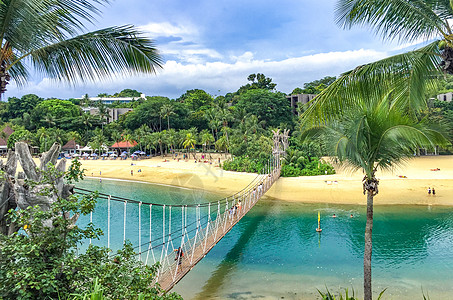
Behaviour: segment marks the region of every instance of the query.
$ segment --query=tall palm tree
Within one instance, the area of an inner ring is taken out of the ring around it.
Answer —
[[[129,148],[131,147],[129,147],[132,143],[133,139],[133,135],[129,132],[124,132],[122,136],[124,142],[125,140],[127,147],[127,151],[129,155]]]
[[[120,131],[116,130],[114,130],[111,135],[113,140],[114,140],[118,147],[117,148],[118,153],[116,154],[120,155],[121,154],[120,151],[119,143],[122,141],[122,133]]]
[[[161,67],[161,59],[151,40],[145,37],[131,25],[107,28],[87,33],[83,32],[86,22],[92,23],[95,16],[100,14],[97,4],[107,4],[109,0],[88,0],[84,1],[74,0],[9,0],[0,2],[0,97],[6,90],[6,86],[11,79],[19,86],[27,82],[30,72],[30,65],[39,73],[51,78],[72,83],[98,80],[117,74],[155,73],[156,69]]]
[[[196,138],[193,134],[193,133],[188,132],[190,133],[187,133],[185,138],[183,142],[183,146],[186,150],[186,151],[190,152],[191,149],[194,149],[195,151]],[[194,156],[195,159],[195,154],[193,154]]]
[[[172,157],[174,152],[174,147],[177,142],[177,135],[175,130],[173,129],[169,129],[166,133],[166,138],[165,138],[168,144],[168,148],[169,147],[172,154]]]
[[[210,144],[213,142],[215,142],[215,140],[212,134],[207,130],[203,130],[200,134],[201,144],[202,142],[204,152],[208,151],[206,150],[209,149],[210,149]]]
[[[391,169],[396,165],[412,157],[415,149],[421,146],[428,146],[433,147],[438,144],[447,144],[446,140],[441,133],[428,124],[414,120],[410,113],[400,106],[401,102],[391,93],[379,98],[356,95],[354,105],[345,110],[334,119],[321,120],[319,124],[312,127],[304,134],[308,136],[315,136],[320,137],[330,151],[338,160],[354,169],[361,169],[365,174],[363,181],[363,191],[367,196],[367,218],[365,232],[364,265],[364,300],[372,300],[371,277],[372,232],[373,222],[373,199],[379,192],[378,187],[379,181],[376,177],[376,172],[383,169]]]
[[[167,118],[167,130],[171,129],[170,128],[170,124],[169,117],[171,115],[175,115],[174,109],[172,105],[168,104],[164,104],[161,108],[160,113],[162,116]]]

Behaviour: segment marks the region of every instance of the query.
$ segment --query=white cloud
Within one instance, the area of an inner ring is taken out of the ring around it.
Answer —
[[[84,87],[73,89],[52,88],[51,82],[47,79],[32,85],[21,91],[11,85],[6,96],[18,96],[29,93],[35,93],[43,97],[57,96],[62,98],[79,97],[83,94],[95,95],[102,92],[114,93],[126,88],[138,89],[148,95],[160,95],[175,98],[179,96],[189,89],[200,88],[214,95],[223,95],[229,92],[234,92],[242,85],[247,83],[246,77],[252,73],[263,73],[277,83],[277,89],[284,92],[289,93],[296,87],[302,87],[304,83],[330,75],[334,76],[351,69],[358,65],[370,62],[386,57],[387,53],[361,49],[353,51],[321,53],[299,57],[290,58],[279,61],[255,60],[251,52],[246,52],[242,55],[230,58],[234,61],[229,63],[220,61],[214,62],[185,64],[171,60],[166,62],[163,69],[157,75],[130,77],[94,84],[89,84]]]
[[[198,35],[198,31],[196,27],[190,24],[177,24],[175,25],[168,22],[161,23],[149,23],[145,25],[137,27],[141,30],[150,33],[153,37],[164,36],[176,36],[185,37],[196,36]]]

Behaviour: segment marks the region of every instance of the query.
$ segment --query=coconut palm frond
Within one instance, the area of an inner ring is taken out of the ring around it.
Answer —
[[[451,34],[446,19],[450,19],[453,15],[448,1],[430,1],[386,0],[378,1],[370,0],[341,0],[337,2],[336,11],[336,19],[338,24],[345,28],[350,28],[355,25],[359,25],[363,26],[367,25],[371,26],[378,35],[382,35],[384,39],[392,40],[396,39],[400,41],[411,42],[422,39],[427,40],[444,35]]]
[[[130,75],[140,72],[149,73],[155,73],[157,69],[162,67],[162,61],[152,41],[142,36],[140,32],[134,30],[132,26],[128,26],[114,27],[108,28],[85,34],[47,46],[31,52],[30,55],[35,68],[39,71],[46,74],[52,78],[67,80],[73,82],[108,78],[116,72],[120,72]]]
[[[393,100],[392,105],[396,105],[402,110],[416,113],[426,107],[425,90],[428,86],[434,84],[434,79],[440,75],[438,67],[441,60],[440,51],[436,41],[426,46],[416,50],[393,56],[368,64],[360,66],[343,74],[309,103],[305,111],[301,116],[303,125],[313,125],[322,121],[327,121],[342,115],[348,108],[358,105],[357,99],[381,99],[392,90]]]

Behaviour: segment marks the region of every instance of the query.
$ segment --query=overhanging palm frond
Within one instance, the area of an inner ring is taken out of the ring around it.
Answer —
[[[73,0],[6,0],[0,2],[0,42],[8,41],[14,49],[23,54],[32,49],[41,48],[43,44],[50,44],[55,42],[59,39],[62,40],[75,35],[79,32],[84,29],[84,22],[93,22],[94,16],[100,14],[96,5],[101,5],[108,2],[108,0],[89,0],[85,1]]]
[[[364,99],[381,99],[391,91],[393,100],[391,104],[406,112],[410,111],[416,113],[426,107],[425,90],[428,86],[434,84],[434,79],[439,76],[439,64],[441,60],[438,42],[434,42],[426,46],[416,50],[386,58],[373,63],[360,66],[343,74],[309,103],[306,110],[302,115],[302,124],[310,126],[331,120],[340,116],[350,108],[355,106]]]
[[[350,28],[354,25],[369,25],[375,30],[377,34],[382,35],[384,39],[396,39],[410,42],[422,39],[427,40],[437,37],[441,35],[445,36],[451,34],[447,20],[453,16],[449,1],[394,0],[383,0],[379,1],[371,0],[341,0],[337,2],[336,11],[336,15],[337,23],[346,28]]]
[[[420,147],[433,148],[437,145],[444,146],[449,144],[439,129],[423,120],[419,122],[410,116],[408,112],[401,111],[398,106],[391,103],[397,100],[390,93],[382,98],[357,98],[354,107],[349,107],[340,118],[328,120],[323,124],[312,127],[304,132],[304,138],[322,139],[329,153],[351,169],[363,169],[369,177],[373,175],[375,168],[389,169],[412,156],[415,150]]]
[[[142,36],[140,32],[136,31],[132,26],[128,26],[114,27],[108,28],[85,34],[47,46],[41,48],[33,51],[30,54],[33,64],[37,70],[48,75],[52,78],[66,80],[72,82],[109,78],[113,73],[118,72],[125,73],[129,75],[135,74],[139,72],[148,73],[155,73],[157,69],[162,67],[162,61],[152,41]]]

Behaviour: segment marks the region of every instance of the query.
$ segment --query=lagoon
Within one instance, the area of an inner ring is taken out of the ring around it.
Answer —
[[[362,295],[363,270],[363,236],[366,218],[364,206],[292,203],[263,198],[213,249],[173,290],[187,299],[302,299],[315,299],[318,295],[316,289],[325,290],[325,285],[335,292],[341,287],[357,290],[355,294]],[[375,206],[375,218],[373,234],[373,289],[376,294],[387,287],[384,299],[422,299],[422,290],[433,299],[446,299],[451,297],[453,282],[453,208],[430,206]],[[85,180],[79,186],[143,201],[163,203],[182,203],[189,204],[216,200],[220,196],[199,190],[192,190],[134,182],[103,180],[101,184],[96,180]],[[318,211],[321,213],[322,234],[315,233]],[[133,232],[135,220],[131,217],[127,227]],[[122,206],[117,206],[117,219],[122,217]],[[114,243],[121,244],[122,238],[119,233]],[[103,223],[102,213],[94,223]],[[87,218],[82,218],[79,223],[87,222]],[[143,232],[144,241],[149,237]],[[106,204],[100,201],[99,208]],[[330,217],[335,213],[337,218]]]

